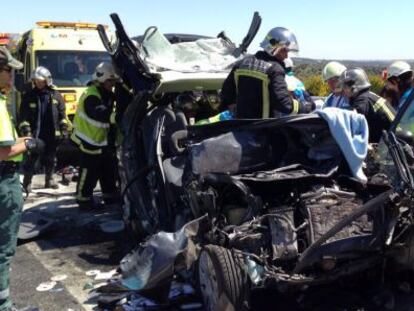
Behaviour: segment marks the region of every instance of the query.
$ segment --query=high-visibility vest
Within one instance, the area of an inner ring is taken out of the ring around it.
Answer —
[[[0,94],[0,146],[9,146],[13,145],[16,141],[18,137],[17,133],[14,127],[7,109],[7,99],[4,95]],[[23,158],[23,153],[7,159],[7,161],[21,162]]]
[[[107,139],[110,126],[110,122],[103,122],[95,120],[86,115],[84,102],[88,96],[95,96],[102,100],[102,97],[96,86],[92,85],[86,89],[80,98],[76,113],[74,119],[74,129],[71,138],[80,148],[84,152],[92,154],[98,154],[102,152],[101,148],[108,145]]]

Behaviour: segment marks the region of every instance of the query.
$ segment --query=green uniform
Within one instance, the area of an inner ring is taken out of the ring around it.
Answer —
[[[4,311],[11,307],[11,301],[9,297],[9,270],[10,262],[15,252],[19,225],[23,203],[22,189],[20,184],[19,177],[16,167],[23,157],[19,155],[5,161],[0,161],[0,311]],[[0,147],[11,146],[16,144],[17,134],[11,121],[6,105],[6,97],[0,93]]]

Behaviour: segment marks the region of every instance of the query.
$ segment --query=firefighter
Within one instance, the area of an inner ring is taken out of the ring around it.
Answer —
[[[349,109],[349,104],[346,96],[343,95],[341,87],[339,81],[341,75],[347,68],[340,63],[335,61],[331,61],[325,65],[322,71],[322,78],[327,84],[330,91],[331,92],[326,99],[324,104],[324,108],[329,107],[333,107],[345,109]]]
[[[115,145],[116,133],[114,125],[115,121],[114,96],[113,89],[119,78],[114,69],[111,63],[103,62],[97,66],[93,75],[93,80],[80,98],[79,103],[74,120],[74,130],[70,138],[77,144],[81,152],[80,163],[80,173],[77,188],[76,200],[81,209],[88,209],[98,208],[103,205],[93,199],[93,191],[99,179],[105,204],[118,203],[120,198],[117,186],[118,175]]]
[[[22,154],[28,150],[32,152],[41,152],[44,143],[39,139],[26,137],[18,138],[17,134],[8,112],[6,104],[6,90],[10,89],[12,78],[11,71],[14,69],[21,69],[24,64],[14,59],[5,47],[0,47],[0,88],[2,91],[0,94],[0,207],[0,311],[16,310],[12,305],[9,295],[9,282],[10,262],[15,252],[18,231],[23,203],[22,189],[20,183],[18,171],[18,167],[19,163],[22,159]],[[32,310],[29,307],[24,310]]]
[[[50,188],[57,189],[58,185],[54,179],[53,175],[56,163],[56,153],[58,142],[60,137],[67,137],[68,127],[68,121],[66,116],[64,100],[59,92],[53,86],[51,72],[46,68],[39,65],[32,73],[31,77],[34,87],[23,96],[19,114],[20,120],[19,128],[21,136],[32,136],[36,138],[41,138],[45,143],[45,151],[40,157],[40,163],[44,166],[45,172],[45,188]],[[24,166],[24,172],[23,187],[30,193],[32,179],[35,169],[35,165],[39,157],[37,154],[28,154]]]
[[[298,46],[296,37],[290,30],[281,27],[277,27],[270,30],[261,44],[263,51],[258,51],[255,55],[247,56],[235,65],[223,84],[221,96],[221,110],[225,110],[236,104],[236,118],[265,118],[278,117],[284,115],[292,115],[300,113],[307,113],[313,110],[315,104],[306,102],[302,103],[290,96],[285,79],[285,68],[284,61],[288,56],[289,52],[298,52]]]
[[[360,68],[354,68],[352,69],[348,69],[343,72],[340,78],[340,82],[342,86],[344,94],[348,99],[351,108],[362,114],[366,117],[369,129],[369,143],[378,143],[382,136],[383,130],[388,130],[395,117],[395,111],[385,99],[370,91],[371,85],[364,70]]]
[[[413,87],[413,71],[411,67],[407,62],[401,61],[396,61],[389,66],[387,70],[387,86],[397,91],[399,96],[399,100],[398,107],[401,107],[404,102],[409,96],[412,92],[414,88]]]

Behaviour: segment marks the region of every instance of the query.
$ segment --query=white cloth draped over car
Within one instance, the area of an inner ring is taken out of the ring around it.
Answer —
[[[369,134],[368,125],[365,116],[354,111],[347,110],[336,108],[325,108],[325,109],[317,111],[318,115],[327,121],[332,135],[338,144],[349,166],[354,177],[355,177],[362,181],[366,182],[367,178],[362,169],[363,163],[367,155],[368,147],[368,140]]]

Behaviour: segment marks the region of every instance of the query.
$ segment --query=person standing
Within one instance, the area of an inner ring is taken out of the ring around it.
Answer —
[[[93,197],[93,191],[99,179],[105,204],[119,203],[120,197],[117,186],[118,174],[115,142],[116,138],[114,96],[113,89],[119,78],[114,69],[111,63],[103,62],[97,66],[93,75],[93,80],[85,91],[81,96],[74,120],[74,130],[71,136],[72,141],[78,146],[81,152],[80,167],[80,174],[77,186],[76,200],[81,209],[91,209],[101,207],[101,204],[95,201]]]
[[[33,71],[31,78],[34,85],[34,88],[25,94],[22,100],[20,111],[20,122],[19,126],[20,134],[24,136],[31,136],[42,139],[45,143],[45,150],[44,154],[40,156],[40,161],[45,170],[45,188],[50,188],[57,189],[58,185],[54,179],[53,175],[56,163],[56,152],[59,138],[63,136],[67,136],[68,128],[68,121],[66,116],[65,105],[64,101],[61,95],[53,86],[51,73],[47,68],[40,66]],[[29,193],[31,189],[32,178],[35,170],[35,165],[40,155],[29,153],[24,165],[24,173],[23,186]]]
[[[263,51],[258,51],[255,55],[247,56],[237,63],[236,63],[223,84],[221,95],[221,110],[226,110],[235,104],[236,108],[236,118],[270,118],[279,117],[283,115],[291,115],[311,112],[314,108],[314,103],[302,103],[292,97],[288,90],[285,78],[285,66],[284,61],[288,56],[289,52],[297,52],[299,48],[297,42],[295,35],[288,29],[281,27],[277,27],[270,30],[261,44]]]
[[[13,306],[9,294],[9,282],[10,262],[15,252],[17,240],[17,236],[23,204],[23,196],[19,178],[18,169],[19,163],[21,162],[23,153],[27,151],[34,152],[40,152],[44,145],[40,139],[27,137],[19,138],[12,122],[6,106],[7,94],[6,90],[10,89],[12,78],[11,71],[14,69],[22,69],[23,64],[12,57],[9,51],[4,47],[0,47],[0,90],[3,90],[0,94],[0,208],[0,311],[9,311],[16,310]],[[25,310],[32,310],[26,307]]]

